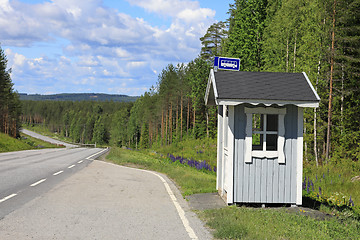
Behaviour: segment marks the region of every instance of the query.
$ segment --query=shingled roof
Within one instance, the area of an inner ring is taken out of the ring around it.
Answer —
[[[231,71],[221,71],[215,72],[211,70],[208,83],[205,99],[206,104],[211,105],[223,105],[236,105],[242,103],[261,104],[270,105],[275,104],[280,105],[293,104],[305,107],[318,107],[320,99],[314,89],[305,73],[290,73],[268,72],[253,72]]]

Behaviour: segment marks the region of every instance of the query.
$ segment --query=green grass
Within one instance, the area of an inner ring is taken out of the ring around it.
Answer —
[[[0,152],[8,152],[13,151],[28,150],[33,148],[25,142],[15,138],[13,138],[3,133],[0,133]]]
[[[327,165],[317,167],[313,165],[305,165],[303,174],[307,179],[307,181],[312,181],[314,185],[314,190],[309,189],[318,195],[320,186],[322,195],[327,196],[328,198],[340,196],[345,198],[347,201],[351,197],[354,202],[355,206],[360,206],[360,181],[351,181],[352,178],[360,175],[360,163],[351,161],[345,161],[340,164],[331,163]]]
[[[185,196],[197,193],[214,192],[217,190],[215,188],[216,184],[216,174],[195,169],[177,162],[175,163],[171,162],[169,159],[160,157],[154,153],[138,151],[134,151],[118,148],[112,148],[110,152],[106,158],[107,160],[120,165],[131,166],[145,169],[152,170],[159,172],[164,173],[170,178],[175,181],[183,195]]]
[[[17,151],[34,149],[45,148],[53,148],[60,147],[55,145],[36,139],[31,137],[24,134],[21,134],[21,138],[19,139],[13,138],[5,134],[1,133],[0,134],[0,152],[6,152]]]
[[[335,218],[328,220],[318,220],[305,216],[294,213],[289,213],[284,209],[258,209],[232,206],[227,208],[203,211],[198,213],[201,218],[205,221],[210,228],[215,229],[214,233],[214,237],[218,239],[359,239],[360,233],[360,222],[348,219],[340,221]]]

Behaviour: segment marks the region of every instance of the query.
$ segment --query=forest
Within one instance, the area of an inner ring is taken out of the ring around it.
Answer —
[[[241,59],[240,71],[297,72],[306,72],[321,99],[319,109],[305,109],[304,142],[304,160],[318,165],[330,162],[358,161],[360,157],[360,113],[359,109],[360,99],[359,83],[360,67],[360,0],[237,0],[229,6],[229,18],[221,22],[217,22],[210,26],[204,36],[200,39],[202,47],[198,57],[188,63],[168,64],[159,75],[156,85],[152,87],[133,103],[97,102],[70,102],[22,101],[23,109],[20,120],[25,124],[41,124],[78,142],[106,144],[136,148],[150,148],[153,144],[168,145],[186,138],[216,138],[217,108],[204,106],[204,97],[210,69],[213,63],[214,56],[236,57]],[[2,110],[2,132],[6,124],[8,130],[11,123],[4,124],[4,115]]]

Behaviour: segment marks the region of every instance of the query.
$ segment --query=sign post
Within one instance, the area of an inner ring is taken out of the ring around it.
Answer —
[[[214,69],[215,71],[218,69],[235,71],[239,71],[240,69],[240,59],[238,58],[233,58],[219,57],[215,57],[214,62]]]

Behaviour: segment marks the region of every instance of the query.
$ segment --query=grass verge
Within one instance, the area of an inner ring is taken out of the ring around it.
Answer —
[[[288,213],[285,209],[257,209],[232,206],[227,208],[203,211],[198,213],[201,219],[205,221],[210,228],[214,229],[214,237],[218,239],[358,239],[360,235],[360,223],[352,219],[343,219],[340,221],[336,218],[328,220],[317,220],[310,217],[292,213]]]
[[[3,133],[0,133],[0,152],[7,152],[14,151],[27,150],[32,149],[32,147],[26,143],[18,139],[14,138],[11,137]]]
[[[21,138],[19,139],[13,138],[5,134],[1,133],[0,134],[0,152],[6,152],[17,151],[34,149],[45,148],[54,148],[61,147],[50,143],[39,140],[40,139],[33,138],[27,135],[23,134],[21,134]]]
[[[329,204],[335,204],[333,205],[344,203],[349,201],[350,196],[356,207],[360,205],[360,180],[353,180],[358,176],[360,179],[360,163],[358,162],[348,161],[344,160],[341,164],[330,163],[326,165],[317,167],[313,165],[305,164],[304,167],[304,180],[303,184],[305,188],[304,195],[311,195],[312,192],[313,195],[326,196]]]
[[[215,192],[216,180],[216,174],[195,169],[177,162],[174,163],[167,158],[163,158],[153,153],[142,151],[133,151],[116,147],[111,149],[110,153],[107,155],[106,159],[116,164],[127,166],[136,167],[155,171],[166,174],[170,178],[177,184],[184,197],[185,196],[197,193]]]

